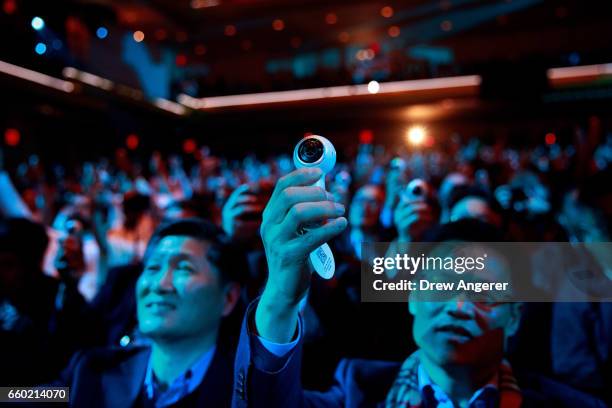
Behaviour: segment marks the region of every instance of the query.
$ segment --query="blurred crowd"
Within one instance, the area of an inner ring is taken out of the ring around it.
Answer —
[[[209,323],[219,334],[213,338],[233,355],[246,306],[260,295],[267,278],[266,254],[260,235],[263,212],[278,180],[295,169],[289,154],[262,159],[251,155],[235,161],[216,156],[204,146],[189,160],[160,152],[136,159],[120,148],[115,156],[69,168],[58,163],[42,163],[35,154],[16,168],[4,169],[0,174],[0,356],[0,385],[32,385],[56,381],[71,361],[73,374],[85,368],[74,368],[76,355],[90,349],[148,347],[159,339],[147,329],[140,301],[148,298],[145,278],[164,241],[175,234],[163,231],[165,226],[181,225],[180,220],[202,219],[208,221],[221,255],[230,250],[231,280],[235,285],[219,296],[225,307],[194,303],[190,307],[211,308],[194,312],[223,323]],[[435,227],[468,219],[494,227],[505,241],[612,242],[612,134],[577,131],[572,143],[561,144],[547,138],[547,143],[515,147],[497,141],[487,145],[474,138],[453,137],[440,146],[390,149],[370,144],[360,144],[354,156],[342,157],[327,178],[327,190],[346,207],[347,229],[330,243],[336,258],[336,274],[330,281],[314,277],[303,310],[304,358],[302,364],[302,382],[309,388],[324,389],[334,383],[333,372],[342,358],[401,360],[417,348],[411,340],[411,318],[405,304],[367,303],[360,302],[361,243],[366,242],[423,241]],[[612,307],[607,303],[527,303],[521,324],[507,351],[511,364],[547,376],[574,388],[610,401],[612,328]],[[406,186],[413,179],[422,179],[428,189],[422,200],[406,199]],[[209,368],[221,363],[214,359]]]

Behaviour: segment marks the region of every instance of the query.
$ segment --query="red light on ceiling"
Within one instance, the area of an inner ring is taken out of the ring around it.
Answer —
[[[137,149],[139,144],[139,137],[135,134],[131,134],[127,136],[126,141],[126,145],[128,149],[133,150]]]
[[[337,23],[338,19],[337,15],[334,13],[329,13],[325,15],[325,20],[327,24],[332,25]]]
[[[183,143],[183,151],[187,154],[193,154],[197,149],[197,144],[195,140],[193,139],[185,139]]]
[[[165,40],[167,37],[167,31],[163,29],[157,29],[154,34],[156,40],[161,41]]]
[[[359,140],[360,144],[371,144],[373,140],[373,132],[368,129],[364,129],[360,131],[359,136]]]
[[[187,41],[188,39],[188,34],[184,31],[180,31],[176,33],[175,37],[177,41],[177,42],[182,43]]]
[[[202,44],[199,44],[195,46],[194,50],[195,54],[201,56],[205,54],[206,54],[207,50],[206,46]]]
[[[16,2],[15,0],[5,0],[3,3],[3,10],[5,13],[10,15],[11,14],[15,13],[16,9],[17,9]]]
[[[145,34],[142,31],[138,30],[133,33],[133,37],[134,41],[138,43],[142,42],[145,38]]]
[[[545,143],[548,145],[552,145],[556,143],[556,135],[553,133],[547,133],[545,136]]]
[[[183,54],[178,54],[175,59],[175,62],[177,66],[185,66],[187,63],[187,57]]]
[[[394,12],[393,8],[389,6],[386,6],[382,8],[380,12],[381,16],[386,17],[384,18],[389,18],[393,16]]]
[[[296,49],[300,47],[302,42],[301,38],[296,36],[294,37],[292,37],[290,41],[291,47]]]
[[[11,128],[7,129],[6,129],[4,136],[5,142],[8,146],[17,146],[20,142],[21,137],[20,133],[17,129]]]
[[[557,7],[555,11],[555,14],[557,18],[562,19],[568,16],[568,10],[566,7],[560,6],[561,7]]]
[[[252,41],[247,39],[248,40],[243,40],[241,43],[241,48],[245,51],[249,51],[252,47]]]
[[[394,38],[399,36],[400,34],[400,28],[397,26],[390,26],[388,30],[388,34],[389,36]]]
[[[233,25],[227,25],[224,30],[225,35],[228,36],[233,36],[235,35],[237,31],[235,26]]]
[[[285,24],[283,20],[281,19],[275,19],[272,24],[273,29],[276,31],[281,31],[285,28]]]

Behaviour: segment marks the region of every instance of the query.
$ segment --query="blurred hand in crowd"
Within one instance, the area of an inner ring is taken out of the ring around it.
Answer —
[[[329,190],[333,195],[335,201],[341,203],[346,206],[348,206],[350,201],[350,195],[349,191],[352,179],[349,169],[342,169],[336,174],[334,178],[329,185]]]
[[[347,220],[342,216],[345,212],[344,206],[333,201],[333,196],[319,187],[312,186],[321,176],[321,170],[317,168],[303,168],[290,173],[279,180],[269,202],[264,211],[261,233],[268,264],[269,276],[256,313],[256,324],[260,335],[269,340],[279,342],[288,342],[292,337],[296,327],[299,302],[305,295],[310,283],[311,272],[307,265],[309,254],[319,246],[341,233],[347,227]],[[302,236],[297,233],[301,225],[326,222],[317,227],[310,229]]]
[[[59,240],[59,248],[54,263],[62,281],[66,283],[78,283],[85,271],[86,267],[83,249],[83,244],[81,236],[82,226],[80,222],[76,220],[69,220],[66,227],[68,234]]]
[[[399,241],[404,242],[418,241],[422,239],[424,233],[438,222],[438,215],[431,204],[426,197],[419,198],[413,197],[408,197],[402,194],[396,207],[395,207],[393,219],[398,235]]]
[[[262,200],[255,186],[251,184],[242,184],[231,193],[222,209],[222,227],[226,234],[235,240],[245,242],[257,237],[262,220],[262,213],[265,205]]]
[[[385,190],[386,194],[385,201],[385,206],[390,206],[392,209],[398,201],[403,187],[407,184],[408,180],[407,175],[407,166],[404,160],[400,157],[396,157],[390,161],[385,181]]]

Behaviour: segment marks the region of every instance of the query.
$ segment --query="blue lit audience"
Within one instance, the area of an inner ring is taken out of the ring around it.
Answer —
[[[380,146],[360,145],[356,157],[341,156],[327,183],[333,201],[345,205],[347,223],[327,235],[336,257],[336,274],[330,281],[314,277],[309,285],[301,281],[291,299],[270,298],[282,283],[277,264],[292,253],[279,254],[285,243],[267,237],[266,218],[276,205],[273,190],[281,178],[293,173],[288,154],[260,160],[253,155],[234,161],[214,156],[207,147],[197,152],[190,168],[176,155],[155,154],[130,160],[121,148],[115,156],[68,169],[61,163],[42,163],[34,154],[16,169],[0,169],[0,338],[2,342],[0,385],[32,385],[60,381],[71,386],[72,405],[83,406],[95,394],[109,407],[121,400],[140,406],[229,406],[232,398],[237,406],[339,406],[359,406],[377,402],[387,406],[494,407],[517,401],[535,401],[536,406],[594,406],[599,398],[611,403],[610,303],[507,304],[497,314],[468,303],[463,311],[448,306],[427,310],[416,304],[363,304],[360,299],[361,242],[392,242],[392,246],[434,239],[452,239],[444,235],[471,224],[479,231],[494,231],[500,240],[531,241],[610,242],[612,213],[609,138],[590,155],[581,154],[580,146],[491,147],[471,141],[427,148],[386,150]],[[438,352],[435,326],[452,320],[483,343]],[[429,190],[422,200],[407,199],[406,186],[414,178],[423,179]],[[540,266],[534,284],[550,289],[546,262]],[[489,320],[491,331],[470,332],[472,319]],[[610,265],[609,254],[593,253],[585,255],[598,265]],[[243,316],[248,305],[235,367],[232,362]],[[303,263],[304,248],[291,262]],[[612,279],[603,266],[600,279]],[[263,317],[262,308],[278,310]],[[486,360],[487,364],[476,370],[469,368]],[[301,392],[303,386],[323,393]]]

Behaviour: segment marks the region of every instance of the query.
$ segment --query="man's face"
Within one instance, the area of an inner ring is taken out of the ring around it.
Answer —
[[[354,196],[350,206],[348,219],[352,227],[374,227],[377,225],[384,197],[383,191],[378,186],[364,186],[357,191]]]
[[[441,366],[455,365],[484,366],[496,364],[502,359],[506,339],[515,333],[519,326],[522,307],[521,303],[483,302],[468,301],[464,293],[456,293],[451,300],[434,302],[413,300],[409,302],[410,313],[414,315],[413,334],[416,343],[430,360]],[[473,282],[510,282],[508,269],[494,267],[473,275],[468,279]],[[499,265],[503,260],[491,263]]]
[[[183,236],[167,236],[160,240],[149,256],[136,286],[138,319],[141,332],[153,338],[176,338],[206,335],[218,329],[222,316],[229,313],[224,288],[220,281],[219,276],[207,259],[206,256],[210,243]]]
[[[485,365],[499,362],[503,356],[505,338],[511,334],[516,329],[518,310],[518,304],[505,303],[496,305],[457,300],[445,302],[414,302],[410,304],[410,310],[414,317],[413,335],[416,343],[430,359],[441,366],[454,365]]]

